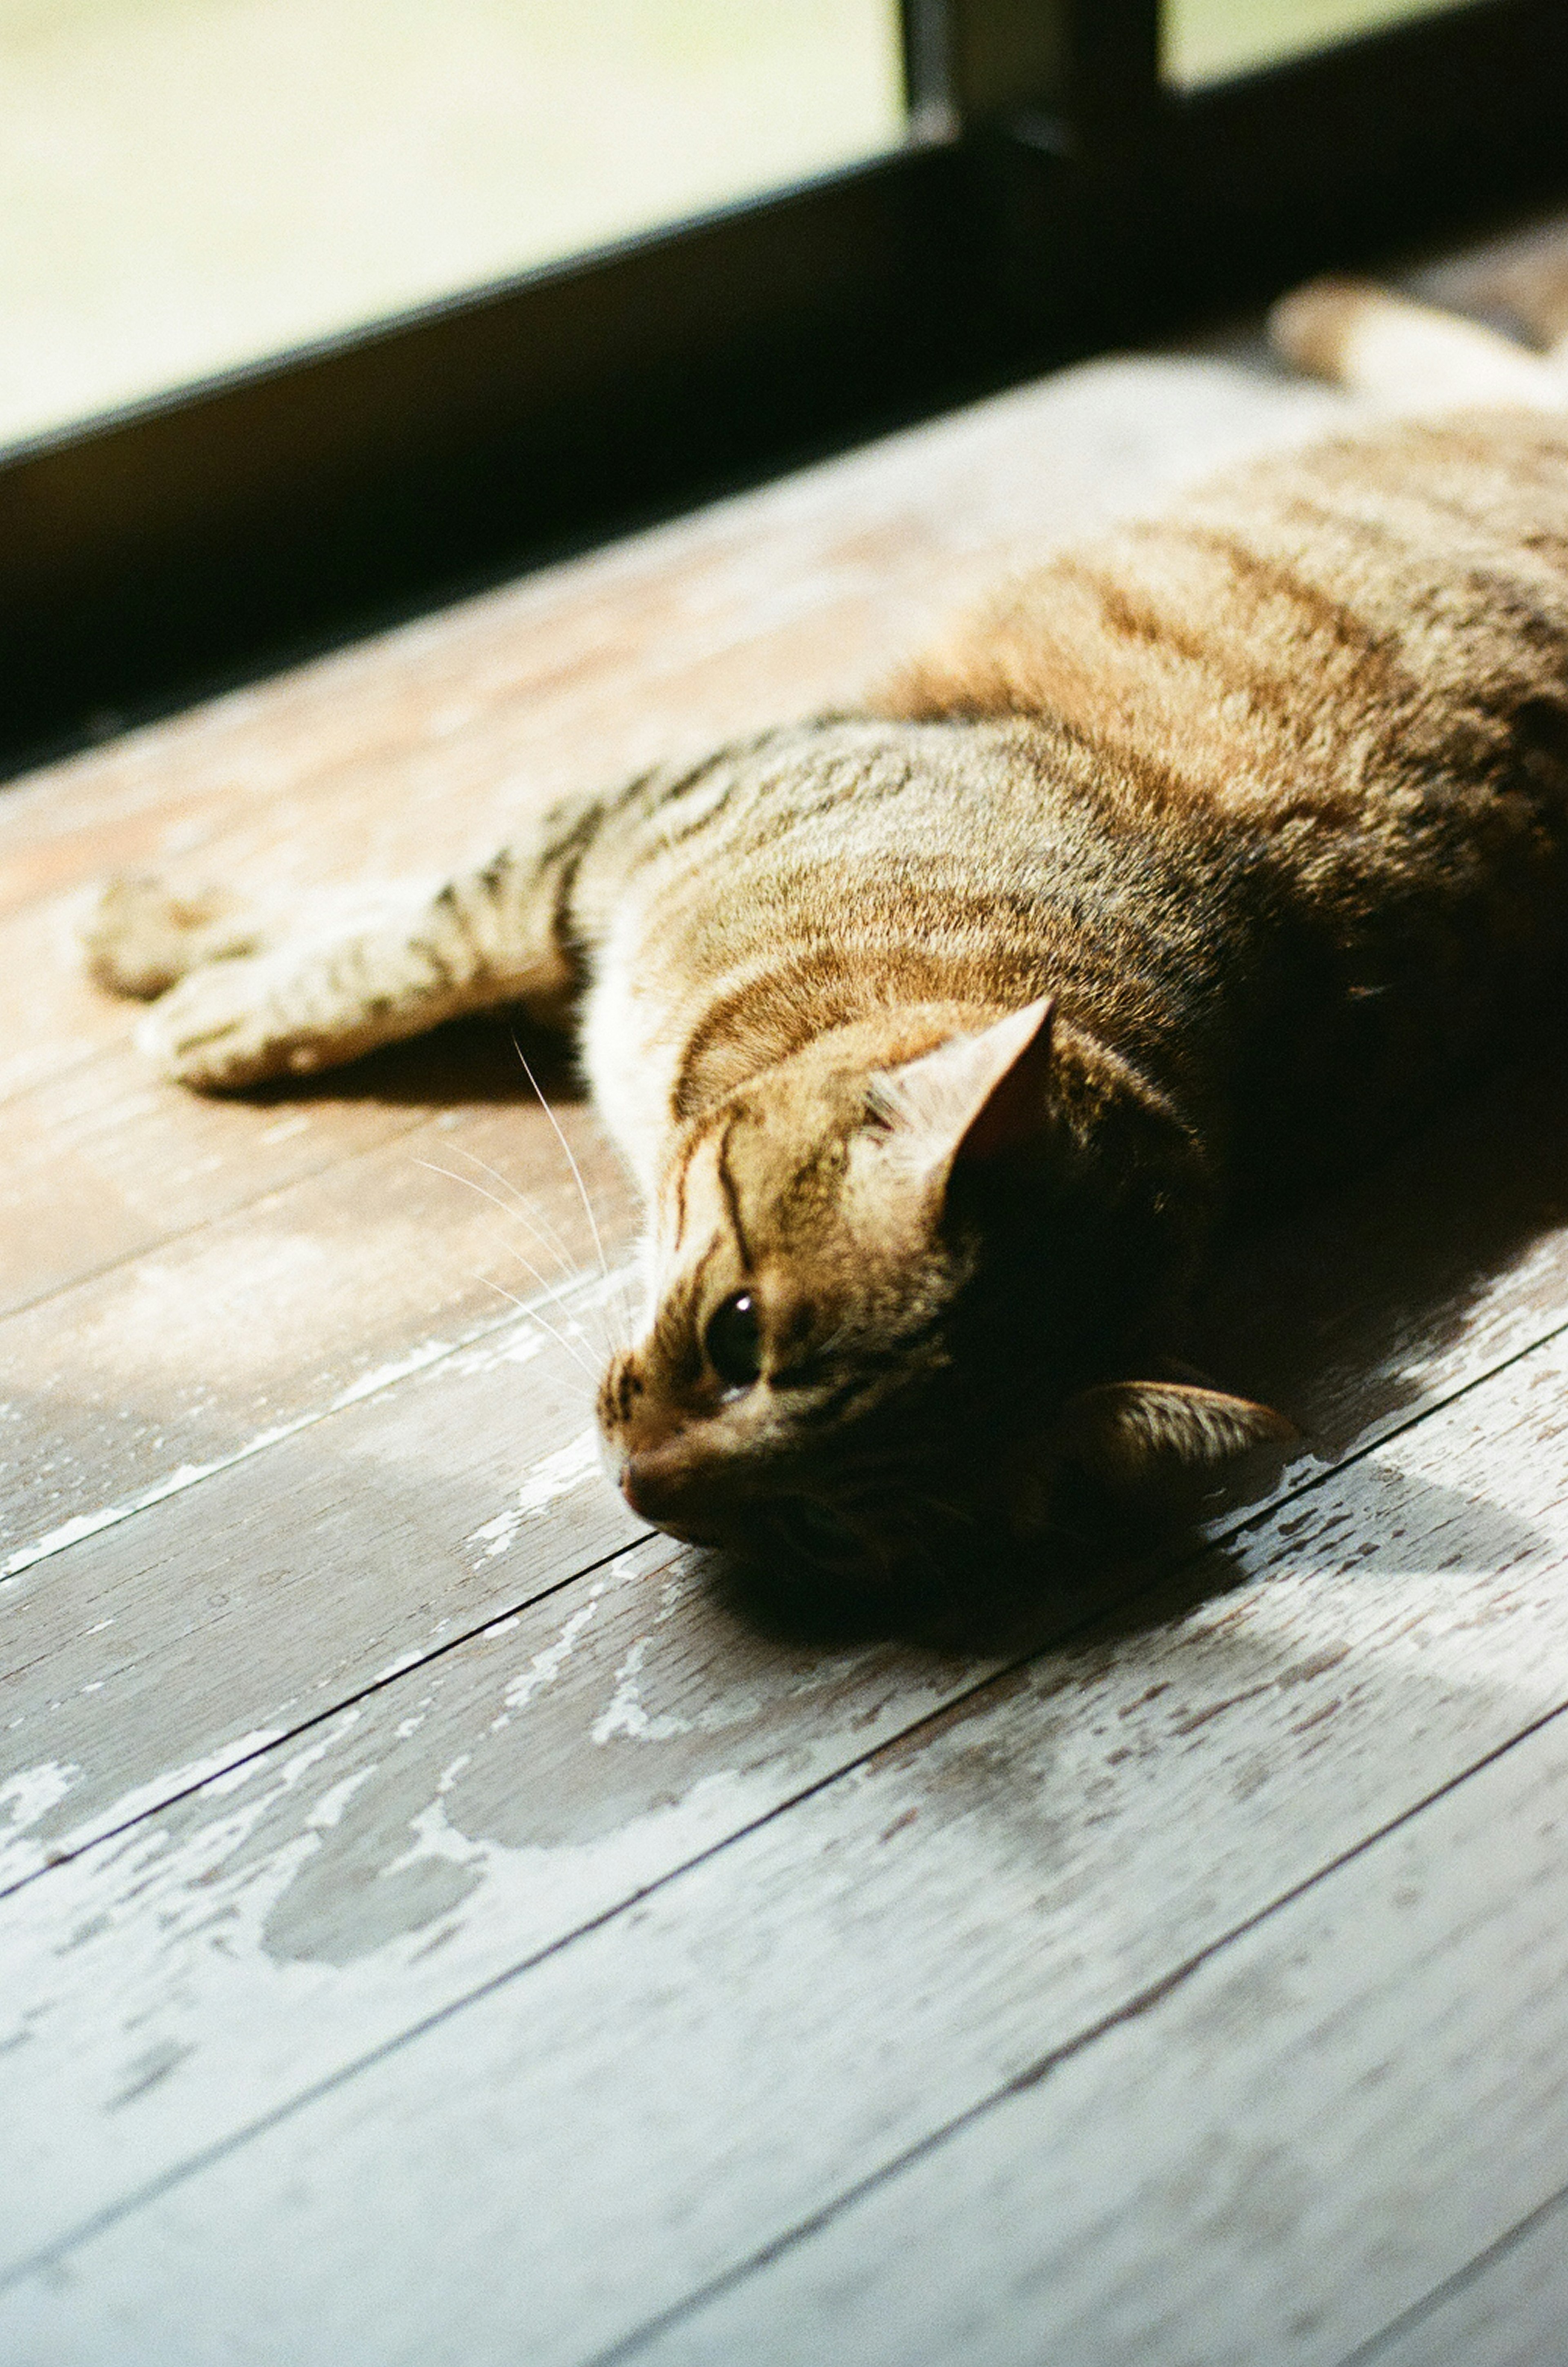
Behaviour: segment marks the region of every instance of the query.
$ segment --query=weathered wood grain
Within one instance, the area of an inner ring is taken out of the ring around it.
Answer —
[[[257,1200],[0,1322],[0,1578],[155,1494],[174,1493],[215,1464],[250,1452],[380,1375],[492,1330],[510,1312],[503,1293],[539,1302],[550,1320],[547,1290],[575,1284],[597,1250],[577,1184],[552,1126],[535,1104],[501,1096],[493,1106],[461,1104]],[[634,1227],[629,1193],[618,1163],[585,1104],[561,1104],[557,1115],[592,1201],[599,1234],[612,1256],[622,1256]],[[597,1367],[619,1305],[595,1312],[577,1344]],[[299,1114],[282,1103],[271,1122],[287,1126]]]
[[[1561,2192],[1487,2253],[1383,2334],[1358,2350],[1343,2367],[1548,2367],[1564,2355],[1568,2312],[1568,2194]]]
[[[41,1769],[71,1769],[69,1787],[32,1827],[21,1871],[44,1849],[123,1821],[252,1748],[259,1733],[274,1740],[412,1659],[513,1608],[635,1539],[643,1529],[600,1475],[592,1409],[593,1370],[574,1353],[568,1333],[525,1316],[410,1374],[403,1387],[377,1387],[374,1374],[334,1410],[140,1512],[26,1568],[0,1590],[0,1717],[6,1785],[38,1806]],[[605,1286],[586,1285],[551,1317],[588,1326]]]
[[[249,2328],[261,2354],[318,2360],[580,2360],[747,2257],[1040,2062],[1157,1996],[1171,1976],[1568,1700],[1568,1441],[1560,1418],[1568,1342],[1527,1356],[1082,1641],[980,1689],[867,1760],[860,1756],[941,1694],[884,1659],[784,1663],[759,1711],[744,1705],[769,1661],[698,1594],[672,1594],[628,1637],[582,1586],[552,1600],[551,1630],[478,1639],[332,1727],[50,1874],[0,1908],[18,2044],[7,2059],[17,2127],[50,2127],[2,2215],[12,2231],[109,2206],[545,1945],[552,1912],[620,1852],[622,1897],[745,1823],[746,1837],[130,2214],[0,2307],[0,2334],[66,2360],[166,2330],[169,2361],[215,2356]],[[909,2339],[898,2286],[927,2259],[946,2342],[969,2285],[939,2217],[902,2248],[835,2250],[830,2277],[799,2318],[762,2283],[725,2304],[694,2355],[766,2360],[787,2325],[793,2358],[950,2355],[875,2345],[878,2308]],[[1123,2144],[1164,2146],[1178,2203],[1185,2117],[1205,2111],[1209,2056],[1184,2040],[1151,2124],[1125,2080],[1100,2123],[1087,2105],[1048,2151],[1054,2191],[1089,2193]],[[1367,2331],[1411,2295],[1382,2271],[1365,2280]],[[876,2294],[841,2339],[832,2310],[863,2281]],[[987,2188],[963,2180],[940,2210],[984,2215]],[[118,2003],[84,2041],[82,1999],[102,1999],[112,1977]],[[1227,2077],[1243,2078],[1235,2025],[1214,2043]],[[1136,2341],[1084,2357],[1188,2357]],[[1409,2255],[1431,2283],[1436,2219]],[[1033,2359],[1051,2287],[1026,2308]],[[1157,2292],[1163,2248],[1145,2243],[1142,2266]],[[1001,2267],[981,2289],[998,2308],[1010,2289]],[[1009,2239],[1029,2259],[1027,2214]]]
[[[1568,1829],[1568,1734],[1560,1716],[1194,1969],[1085,2051],[933,2148],[751,2278],[624,2355],[657,2362],[856,2361],[858,2367],[1032,2367],[1043,2356],[1083,2366],[1326,2367],[1562,2184],[1568,2170],[1568,1984],[1564,1980],[1563,1835]],[[1561,2276],[1495,2294],[1512,2313],[1472,2349],[1375,2347],[1370,2355],[1472,2367],[1479,2359],[1547,2363],[1562,2357]],[[1530,2348],[1530,2319],[1550,2336]]]

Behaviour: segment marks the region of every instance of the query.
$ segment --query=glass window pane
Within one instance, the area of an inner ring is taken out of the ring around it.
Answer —
[[[406,307],[880,152],[905,136],[896,0],[0,0],[0,443]]]
[[[1464,0],[1164,0],[1162,28],[1164,78],[1180,87],[1190,87],[1278,62],[1358,35],[1458,5]]]

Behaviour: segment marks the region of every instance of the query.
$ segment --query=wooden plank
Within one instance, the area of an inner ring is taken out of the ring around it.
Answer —
[[[255,1104],[199,1099],[156,1077],[141,1061],[107,1055],[79,1064],[11,1103],[6,1113],[7,1156],[0,1178],[0,1308],[25,1308],[140,1251],[160,1245],[336,1161],[410,1132],[442,1104],[442,1087],[426,1061],[424,1076],[400,1067],[395,1075],[410,1097],[375,1091],[390,1074],[385,1062],[345,1092]]]
[[[1098,2025],[1141,2029],[1168,1980],[1568,1697],[1568,1441],[1560,1422],[1568,1341],[1529,1355],[1082,1639],[984,1688],[866,1760],[859,1755],[941,1695],[919,1662],[784,1660],[760,1721],[744,1705],[769,1657],[699,1594],[648,1608],[634,1637],[592,1615],[585,1588],[555,1598],[548,1643],[536,1627],[467,1646],[318,1738],[321,1754],[278,1753],[17,1893],[0,1914],[17,2046],[7,2059],[8,2120],[44,2148],[10,2163],[12,2239],[151,2195],[0,2307],[0,2335],[73,2359],[112,2336],[130,2353],[167,2330],[169,2359],[220,2355],[240,2332],[291,2361],[438,2358],[460,2324],[466,2361],[581,2360],[717,2275]],[[499,1972],[547,1945],[554,1908],[619,1850],[631,1908],[497,1986]],[[959,2250],[923,2225],[907,2248],[834,2258],[840,2284],[898,2281],[927,2253],[966,2292]],[[1094,2132],[1115,2155],[1136,2088],[1050,2157],[1068,2194],[1100,2173]],[[702,2356],[763,2359],[791,2307],[762,2283],[740,2335],[728,2318]],[[1181,2147],[1204,2090],[1172,2101],[1168,2078],[1153,2124],[1179,2201]],[[858,2316],[844,2341],[823,2316],[801,2317],[803,2357],[883,2355]],[[713,1851],[728,1819],[745,1835],[648,1897],[655,1868]],[[1382,2271],[1366,2282],[1369,2329],[1403,2304]],[[314,2099],[231,2153],[244,2126],[313,2087]],[[1513,1885],[1491,1810],[1478,1823],[1502,1887]],[[984,2213],[987,2189],[961,2180],[942,2208]],[[1360,1960],[1334,1919],[1331,1971]],[[513,1688],[523,1732],[491,1724]],[[1209,2057],[1168,2045],[1184,2078]],[[1135,2341],[1106,2357],[1166,2356]]]
[[[6,2124],[30,2163],[1,2168],[0,2260],[14,2259],[187,2150],[197,2122],[217,2135],[464,1996],[524,1956],[546,1951],[952,1698],[973,1669],[880,1646],[837,1653],[769,1644],[705,1597],[692,1557],[656,1539],[543,1603],[508,1617],[355,1707],[0,1902],[0,2041],[28,2033],[0,2072]],[[225,1958],[250,1995],[233,2028],[170,2085],[185,2044],[164,2026],[177,1994],[213,2034],[238,2000],[211,1988]],[[40,2113],[38,2078],[59,2079],[56,2049],[72,2029],[84,2111],[67,2106],[65,2090]],[[153,2064],[168,2067],[138,2110],[139,2090]],[[106,1977],[128,2012],[102,2015]],[[178,1863],[195,1883],[175,1892],[164,1879]]]
[[[17,1871],[27,1871],[42,1851],[108,1829],[241,1756],[262,1735],[271,1741],[379,1679],[514,1608],[644,1533],[598,1472],[592,1370],[572,1353],[565,1334],[530,1316],[408,1374],[402,1385],[346,1393],[346,1403],[134,1516],[100,1531],[17,1575],[0,1591],[0,1729],[11,1794],[37,1806],[42,1787],[67,1785],[34,1823]],[[583,1285],[567,1301],[586,1330],[604,1287]]]
[[[1545,2367],[1563,2354],[1563,2328],[1568,2326],[1568,2193],[1560,2192],[1461,2274],[1344,2362],[1344,2367]]]
[[[754,2275],[623,2355],[657,2364],[854,2358],[858,2367],[1030,2367],[1043,2357],[1071,2359],[1075,2367],[1330,2367],[1382,2324],[1562,2185],[1568,2172],[1568,1984],[1564,1980],[1562,1833],[1568,1826],[1568,1735],[1560,1717],[1213,1957],[1028,2092],[1010,2097]],[[1495,2359],[1540,2367],[1562,2356],[1561,2225],[1552,2272],[1527,2255],[1490,2297],[1515,2314],[1489,2323],[1477,2348],[1446,2348],[1440,2319],[1370,2356],[1469,2367]],[[1478,2319],[1450,2315],[1447,2328],[1467,2335]]]
[[[478,1337],[510,1314],[503,1292],[550,1308],[544,1284],[560,1289],[595,1261],[595,1240],[555,1129],[534,1102],[510,1099],[516,1064],[507,1045],[497,1104],[458,1106],[251,1204],[0,1323],[0,1577],[232,1459],[365,1388],[371,1377]],[[628,1185],[587,1106],[562,1104],[557,1115],[592,1198],[601,1239],[619,1257],[634,1229]],[[612,1308],[589,1320],[579,1346],[596,1366],[604,1353]],[[274,1124],[310,1116],[280,1104]]]

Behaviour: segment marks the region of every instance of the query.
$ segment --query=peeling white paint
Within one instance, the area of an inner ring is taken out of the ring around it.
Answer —
[[[464,1539],[465,1544],[482,1546],[485,1558],[492,1558],[509,1550],[522,1527],[599,1472],[599,1435],[592,1425],[566,1444],[542,1459],[524,1482],[513,1505]]]
[[[282,1738],[283,1728],[253,1730],[198,1760],[167,1769],[122,1794],[74,1827],[53,1836],[47,1846],[23,1838],[24,1829],[37,1823],[81,1780],[83,1770],[49,1761],[12,1776],[0,1790],[0,1804],[13,1795],[28,1813],[11,1816],[9,1829],[12,1839],[0,1844],[0,1889],[25,1880],[55,1859],[74,1855],[107,1835],[133,1823],[180,1795],[212,1784],[215,1778],[231,1785],[245,1779],[251,1770],[237,1764],[274,1747]]]
[[[425,1342],[400,1358],[371,1370],[344,1388],[331,1400],[328,1410],[333,1413],[360,1401],[455,1353],[455,1342],[435,1340]]]
[[[591,1589],[590,1599],[569,1617],[555,1643],[534,1656],[527,1669],[509,1682],[503,1696],[503,1707],[491,1725],[491,1733],[508,1723],[512,1713],[523,1708],[542,1685],[554,1684],[566,1666],[578,1640],[593,1619],[604,1590],[603,1580]]]
[[[0,1785],[0,1812],[4,1812],[5,1829],[0,1838],[0,1885],[14,1880],[47,1862],[47,1852],[37,1843],[22,1843],[19,1837],[60,1803],[82,1776],[83,1769],[75,1762],[47,1761],[16,1773]]]
[[[428,1656],[428,1646],[414,1648],[400,1654],[367,1680],[370,1686],[378,1686],[389,1682]]]
[[[634,1739],[665,1740],[693,1731],[693,1721],[671,1713],[650,1717],[642,1704],[638,1678],[646,1659],[649,1638],[645,1636],[635,1639],[615,1675],[615,1688],[610,1702],[592,1728],[592,1741],[600,1747],[620,1734]]]
[[[305,1819],[306,1829],[315,1830],[332,1829],[336,1827],[354,1795],[377,1773],[379,1761],[371,1761],[366,1766],[344,1778],[323,1794]]]
[[[527,1364],[553,1344],[548,1328],[532,1319],[531,1310],[558,1305],[564,1296],[571,1307],[594,1308],[621,1278],[613,1274],[608,1282],[597,1275],[571,1285],[569,1291],[543,1290],[523,1303],[521,1314],[479,1326],[457,1341],[430,1340],[403,1356],[364,1374],[325,1400],[289,1419],[261,1430],[232,1450],[202,1462],[184,1462],[131,1495],[99,1509],[78,1514],[14,1549],[0,1565],[0,1583],[188,1488],[265,1452],[323,1420],[440,1365],[453,1365],[460,1374],[479,1373],[502,1363]],[[581,1474],[575,1473],[560,1486],[544,1476],[557,1458],[549,1458],[538,1475],[548,1492],[519,1503],[518,1515],[525,1518],[550,1502]],[[163,1442],[153,1438],[148,1447],[154,1452]]]

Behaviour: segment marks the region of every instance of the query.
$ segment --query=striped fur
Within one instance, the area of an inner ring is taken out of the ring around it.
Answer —
[[[150,1050],[189,1083],[221,1088],[344,1058],[461,1011],[518,999],[548,1014],[581,999],[586,1067],[649,1206],[647,1331],[605,1375],[599,1412],[613,1462],[632,1502],[672,1533],[893,1575],[1008,1524],[1050,1524],[1067,1462],[1122,1486],[1168,1462],[1207,1465],[1286,1427],[1267,1410],[1156,1375],[1181,1299],[1226,1214],[1286,1172],[1341,1163],[1426,1108],[1537,996],[1568,955],[1568,428],[1558,367],[1484,332],[1359,288],[1325,285],[1281,308],[1280,342],[1308,363],[1420,413],[1249,466],[1017,581],[866,703],[569,808],[474,877],[403,890],[367,916],[324,909],[288,932],[192,905],[186,966],[169,900],[120,886],[105,904],[88,950],[105,982],[144,993],[189,967],[145,1023]]]

